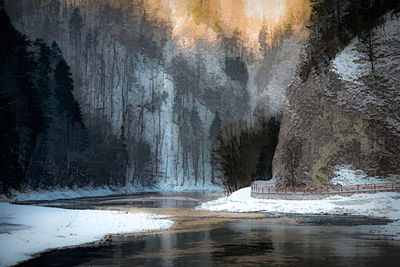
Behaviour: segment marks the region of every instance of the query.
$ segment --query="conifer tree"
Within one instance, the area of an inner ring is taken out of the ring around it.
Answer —
[[[51,45],[50,57],[49,58],[52,65],[52,68],[56,68],[55,67],[63,57],[62,52],[58,45],[54,40],[53,43]]]
[[[55,73],[55,94],[59,104],[58,112],[64,116],[64,112],[66,116],[71,119],[76,119],[74,117],[75,107],[74,98],[72,94],[73,88],[73,81],[71,77],[70,68],[67,64],[62,58],[56,66]]]

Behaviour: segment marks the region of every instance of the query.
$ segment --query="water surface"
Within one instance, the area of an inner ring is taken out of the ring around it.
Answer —
[[[234,213],[212,212],[197,210],[193,207],[218,196],[200,193],[156,194],[151,193],[126,196],[116,196],[53,201],[40,201],[25,203],[45,206],[84,209],[90,208],[101,209],[115,209],[135,212],[140,211],[168,215],[175,223],[173,228],[157,232],[123,236],[113,236],[111,242],[91,244],[84,246],[50,251],[36,258],[22,264],[19,266],[223,266],[368,266],[396,266],[400,260],[400,241],[394,241],[371,234],[371,229],[376,225],[387,224],[389,220],[359,216],[307,215],[292,214]]]
[[[291,225],[278,223],[252,220],[235,221],[211,230],[179,233],[171,233],[125,236],[114,237],[111,244],[59,250],[47,253],[20,266],[28,266],[122,266],[229,266],[233,265],[240,266],[371,266],[396,266],[400,261],[400,242],[377,238],[369,233],[370,226],[327,226]]]

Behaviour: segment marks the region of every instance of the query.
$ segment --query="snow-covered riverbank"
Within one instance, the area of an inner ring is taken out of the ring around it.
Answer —
[[[0,203],[0,266],[5,266],[12,265],[30,258],[32,254],[47,250],[47,249],[78,245],[99,240],[108,234],[126,233],[169,228],[174,222],[164,219],[160,216],[142,213],[133,214],[116,211],[84,210],[72,210],[20,205],[15,205],[7,203]]]
[[[183,186],[178,186],[166,183],[161,183],[151,187],[130,186],[120,187],[112,187],[108,186],[100,187],[72,188],[61,188],[49,190],[26,190],[22,192],[16,191],[11,191],[11,201],[28,201],[49,200],[70,199],[88,197],[100,197],[104,196],[127,195],[142,193],[156,192],[160,193],[179,192],[208,192],[222,193],[223,191],[222,187],[214,184],[208,184],[196,186],[189,183]],[[6,200],[9,200],[3,195],[1,196]]]
[[[228,197],[224,197],[208,202],[202,204],[198,209],[214,211],[245,212],[291,213],[300,214],[323,214],[346,215],[359,215],[385,217],[397,221],[388,225],[376,228],[374,232],[384,235],[389,235],[400,240],[400,193],[393,193],[389,192],[372,194],[359,194],[346,197],[338,196],[334,196],[319,200],[290,200],[268,199],[258,199],[252,198],[250,193],[251,189],[248,187],[239,190],[235,192]]]

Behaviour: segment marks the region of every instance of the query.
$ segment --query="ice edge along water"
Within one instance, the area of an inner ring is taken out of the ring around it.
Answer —
[[[199,186],[197,189],[193,186],[175,186],[171,184],[163,184],[157,185],[151,188],[130,186],[120,187],[110,187],[108,186],[91,188],[93,187],[69,189],[71,188],[62,188],[50,190],[27,190],[22,192],[16,191],[11,191],[11,199],[14,201],[28,201],[49,200],[68,199],[88,197],[96,197],[118,195],[125,195],[141,193],[156,192],[189,192],[193,191],[222,192],[222,187],[220,186],[208,183],[203,186]]]
[[[7,203],[0,203],[0,224],[2,227],[9,226],[9,229],[0,229],[0,266],[10,266],[32,258],[32,254],[38,253],[50,249],[78,245],[99,240],[108,234],[112,234],[138,232],[168,228],[172,226],[173,222],[169,220],[163,219],[166,216],[159,216],[143,213],[127,213],[120,211],[86,210],[72,210],[21,205],[15,205]]]

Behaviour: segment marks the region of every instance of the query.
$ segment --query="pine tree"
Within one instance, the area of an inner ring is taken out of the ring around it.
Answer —
[[[53,120],[53,115],[54,116],[57,105],[54,100],[54,90],[51,78],[52,74],[52,70],[50,60],[51,49],[45,44],[43,40],[38,39],[34,42],[34,46],[38,49],[36,57],[37,67],[35,74],[35,86],[39,91],[39,95],[41,106],[45,120],[46,127],[48,127]]]
[[[376,58],[376,38],[374,32],[374,27],[381,22],[374,17],[374,9],[379,9],[379,1],[373,0],[355,0],[350,3],[348,10],[349,16],[347,17],[349,25],[350,30],[354,35],[358,35],[359,39],[362,44],[361,51],[362,52],[366,53],[371,64],[372,71],[374,71],[375,66],[374,65]]]
[[[35,146],[37,137],[43,128],[43,118],[37,91],[32,81],[34,71],[37,66],[33,59],[32,53],[28,52],[30,43],[26,36],[22,35],[13,27],[9,18],[4,9],[0,7],[0,31],[2,35],[0,43],[0,119],[1,131],[0,138],[1,162],[0,181],[6,189],[20,187],[30,163],[31,155]]]
[[[65,114],[68,118],[76,120],[75,115],[75,102],[74,98],[72,94],[73,88],[73,81],[71,77],[70,68],[67,64],[62,58],[56,66],[55,73],[55,84],[56,82],[55,90],[55,94],[59,104],[58,112],[63,115]]]
[[[58,45],[54,40],[51,46],[50,56],[49,58],[53,69],[54,68],[55,68],[60,61],[63,57],[62,52]]]

